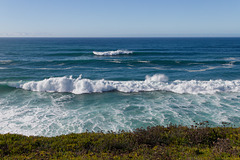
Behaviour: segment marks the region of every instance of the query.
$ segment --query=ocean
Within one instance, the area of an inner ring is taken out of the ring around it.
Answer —
[[[117,131],[121,130],[132,131],[137,128],[150,126],[175,124],[191,126],[196,122],[208,121],[213,126],[221,126],[223,122],[228,122],[233,126],[240,127],[240,38],[0,38],[0,134],[13,133],[27,135],[44,136],[48,137],[72,133],[80,133],[88,131],[98,132]]]

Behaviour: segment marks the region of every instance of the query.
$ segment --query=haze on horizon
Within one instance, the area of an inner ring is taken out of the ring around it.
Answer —
[[[240,37],[240,1],[236,0],[147,0],[123,0],[119,1],[107,0],[69,0],[65,1],[53,0],[43,0],[39,1],[29,0],[0,0],[0,37]]]

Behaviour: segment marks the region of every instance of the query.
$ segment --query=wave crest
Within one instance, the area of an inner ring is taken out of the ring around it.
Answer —
[[[114,51],[109,51],[101,52],[93,51],[93,54],[101,56],[111,56],[123,54],[129,54],[134,53],[132,51],[122,50],[118,50]]]
[[[152,76],[146,76],[145,81],[110,81],[102,79],[103,80],[98,80],[82,79],[81,76],[75,79],[71,77],[63,76],[65,77],[58,77],[46,79],[39,81],[33,81],[12,85],[17,88],[21,88],[25,90],[45,92],[67,92],[75,94],[94,93],[98,93],[117,90],[115,91],[130,93],[130,92],[153,91],[168,91],[177,93],[181,94],[185,93],[192,94],[213,94],[217,92],[240,92],[240,80],[226,81],[222,80],[218,80],[202,81],[194,80],[186,81],[176,80],[171,83],[167,82],[167,76],[160,74],[156,74]]]

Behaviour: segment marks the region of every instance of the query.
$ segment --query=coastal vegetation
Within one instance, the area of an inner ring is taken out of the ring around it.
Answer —
[[[53,137],[27,136],[12,134],[4,134],[0,135],[0,159],[167,159],[219,159],[240,159],[240,128],[231,127],[228,123],[223,123],[222,127],[210,127],[209,123],[207,122],[198,123],[190,127],[178,125],[158,126],[145,128],[139,128],[131,132],[129,131],[121,131],[117,132],[110,131],[106,133],[100,132],[95,133],[86,131],[87,132],[77,134],[75,133]]]

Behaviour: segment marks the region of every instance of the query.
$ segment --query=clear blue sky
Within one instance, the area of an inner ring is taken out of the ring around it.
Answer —
[[[155,37],[178,36],[236,36],[240,37],[240,0],[0,0],[0,37],[7,37],[11,36],[18,37],[76,37]]]

